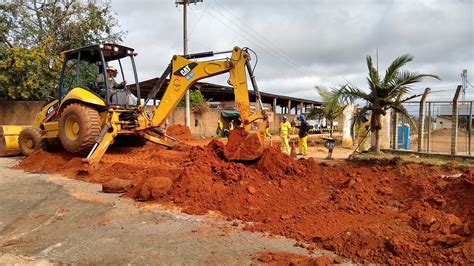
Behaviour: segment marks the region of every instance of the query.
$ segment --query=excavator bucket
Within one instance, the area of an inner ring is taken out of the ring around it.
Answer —
[[[234,161],[252,161],[258,159],[263,153],[263,138],[260,133],[252,132],[246,132],[243,128],[239,128],[234,130],[230,131],[227,144],[224,150],[224,156],[227,160]]]
[[[1,126],[0,127],[0,151],[19,151],[19,144],[18,139],[21,131],[25,128],[30,127],[30,126],[8,125],[3,125]]]

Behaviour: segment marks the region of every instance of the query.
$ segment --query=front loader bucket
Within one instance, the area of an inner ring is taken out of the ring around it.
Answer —
[[[263,153],[263,137],[260,136],[259,133],[253,132],[246,132],[243,128],[239,128],[234,130],[230,131],[228,138],[228,142],[224,151],[224,156],[227,160],[234,161],[252,161],[258,159]]]
[[[19,151],[19,145],[18,140],[20,132],[25,128],[30,127],[31,126],[9,125],[1,125],[0,128],[0,151]]]

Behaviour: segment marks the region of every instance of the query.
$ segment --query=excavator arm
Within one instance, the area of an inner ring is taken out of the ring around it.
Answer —
[[[266,118],[263,110],[259,92],[254,79],[252,71],[249,69],[250,65],[250,57],[246,49],[235,47],[232,51],[231,57],[223,60],[203,61],[198,62],[191,60],[198,57],[211,56],[215,54],[211,52],[184,56],[175,56],[162,77],[158,80],[157,85],[153,88],[145,102],[154,97],[160,88],[162,87],[167,76],[170,75],[169,83],[159,105],[155,109],[151,127],[159,127],[175,108],[186,92],[193,84],[202,79],[226,73],[230,74],[228,82],[234,89],[236,107],[239,112],[245,130],[250,131],[251,127],[251,123],[257,120]],[[251,115],[250,110],[250,103],[247,82],[246,68],[251,75],[251,79],[254,86],[256,97],[260,110]]]
[[[228,82],[234,89],[236,107],[240,114],[243,128],[248,135],[240,143],[240,147],[234,147],[233,153],[228,156],[228,160],[254,160],[260,157],[263,147],[267,117],[264,111],[259,91],[250,64],[250,57],[247,48],[234,47],[232,51],[218,53],[210,52],[180,56],[175,55],[169,65],[150,92],[143,105],[138,108],[138,125],[133,132],[148,140],[165,146],[172,147],[177,143],[175,139],[163,133],[159,128],[178,104],[188,89],[199,80],[226,73],[230,74]],[[122,130],[118,111],[110,109],[106,124],[93,147],[84,161],[90,163],[97,163],[118,134],[127,134],[131,132]],[[159,105],[155,108],[151,117],[144,113],[145,107],[150,100],[154,99],[159,90],[164,86],[169,76],[169,82]],[[250,109],[249,90],[248,92],[246,69],[250,76],[258,106],[257,111],[251,114]],[[194,59],[212,56],[220,53],[231,53],[231,57],[226,59],[206,61],[195,61]],[[251,132],[251,124],[261,119],[257,132]],[[248,152],[247,147],[256,152]],[[156,135],[168,137],[164,139]],[[172,141],[165,140],[170,138]]]

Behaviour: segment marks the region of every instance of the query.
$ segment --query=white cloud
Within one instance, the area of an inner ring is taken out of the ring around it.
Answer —
[[[383,71],[394,58],[406,53],[412,54],[416,59],[406,67],[410,70],[435,74],[442,76],[442,81],[427,80],[418,87],[447,87],[461,82],[460,75],[462,69],[467,69],[469,78],[474,84],[474,5],[472,0],[433,0],[415,1],[405,0],[389,1],[366,0],[360,1],[325,0],[306,1],[302,0],[239,0],[203,0],[205,2],[189,6],[189,52],[229,50],[236,45],[250,47],[258,53],[259,61],[256,73],[258,83],[263,91],[300,97],[316,98],[313,87],[317,84],[333,88],[349,82],[362,88],[366,87],[366,71],[365,58],[368,53],[374,57],[377,47],[379,52],[379,69]],[[172,55],[182,53],[182,7],[176,8],[173,0],[122,1],[114,0],[112,5],[119,15],[119,20],[128,34],[125,43],[137,49],[140,55],[137,59],[140,78],[145,79],[159,76],[168,63]],[[474,87],[467,91],[467,99],[474,99]],[[448,97],[451,91],[447,90],[443,97],[433,94],[434,100]]]

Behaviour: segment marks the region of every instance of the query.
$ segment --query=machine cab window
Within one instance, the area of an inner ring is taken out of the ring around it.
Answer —
[[[140,94],[139,89],[134,87],[134,91],[130,90],[128,84],[138,83],[134,60],[134,54],[133,49],[118,45],[112,44],[102,44],[77,49],[69,51],[63,52],[64,61],[60,81],[59,91],[60,99],[64,97],[73,89],[79,88],[93,93],[104,101],[107,106],[114,106],[131,107],[139,105]]]
[[[99,66],[91,62],[74,58],[71,58],[65,62],[64,67],[64,73],[62,79],[61,90],[61,94],[64,96],[71,90],[76,87],[80,87],[88,90],[94,89],[91,83],[99,74]]]

